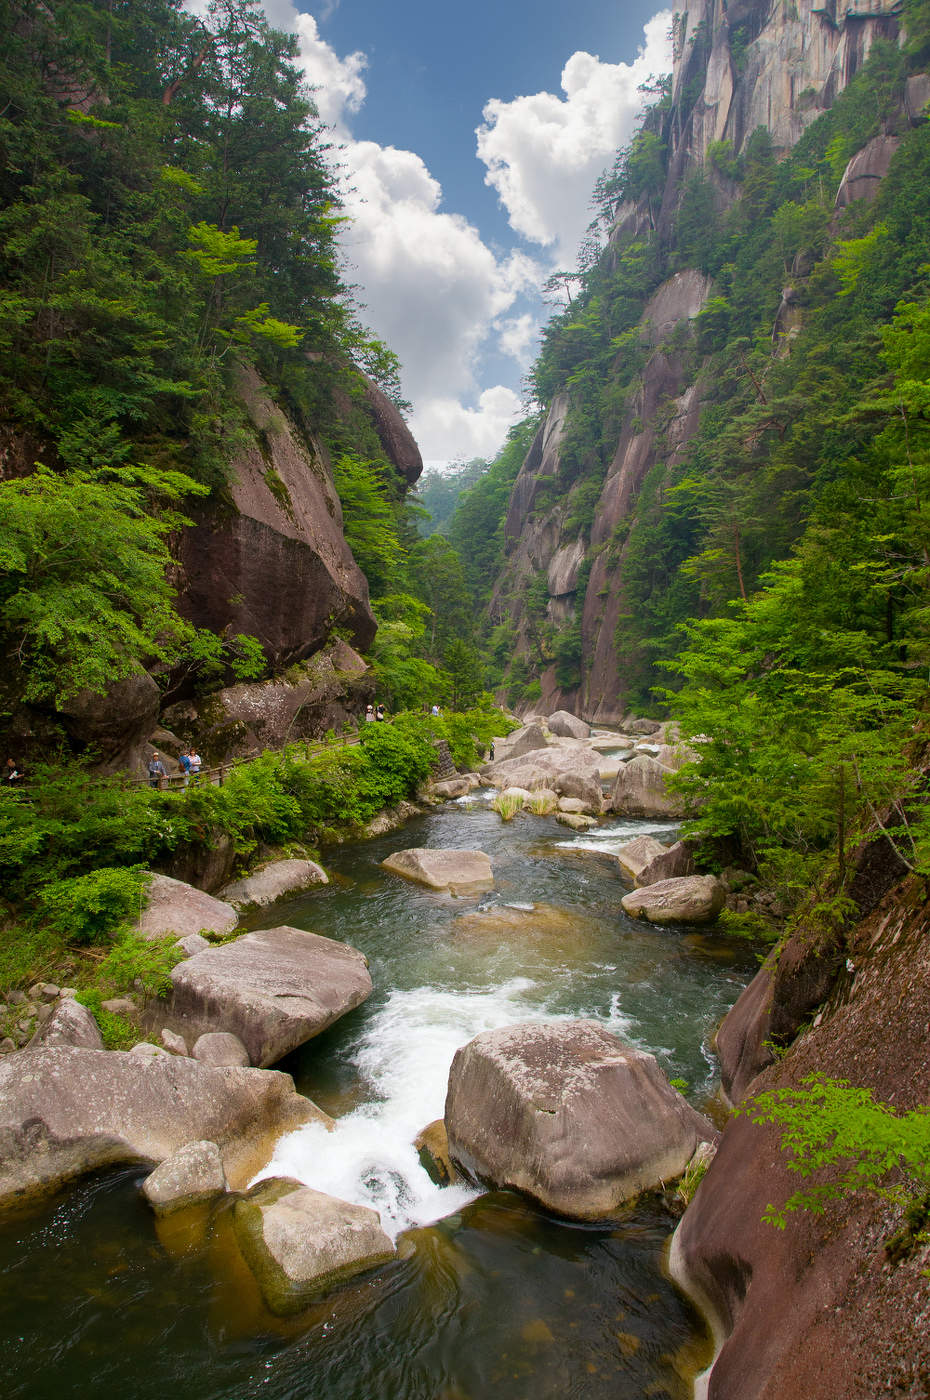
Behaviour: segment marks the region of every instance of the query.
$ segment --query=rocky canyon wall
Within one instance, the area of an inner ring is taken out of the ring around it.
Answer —
[[[701,423],[703,362],[694,345],[694,321],[715,290],[712,281],[697,269],[683,269],[658,286],[644,306],[633,351],[621,351],[607,378],[623,373],[623,356],[634,353],[644,359],[613,444],[607,444],[607,468],[592,525],[579,527],[573,513],[580,487],[564,470],[563,447],[572,424],[573,390],[568,386],[553,398],[547,419],[514,485],[506,526],[508,556],[494,593],[492,617],[513,623],[516,655],[532,655],[533,620],[527,605],[527,586],[545,572],[549,586],[547,619],[556,629],[581,624],[581,679],[570,689],[559,689],[553,665],[540,674],[542,696],[519,707],[525,711],[566,706],[602,722],[617,722],[628,708],[623,655],[618,653],[614,631],[627,606],[617,576],[645,478],[657,463],[675,464]],[[777,150],[789,148],[857,74],[877,38],[898,38],[898,0],[869,0],[868,7],[832,0],[817,6],[810,0],[695,0],[675,16],[671,109],[660,121],[667,150],[667,177],[660,198],[627,203],[620,207],[605,259],[618,259],[636,240],[650,238],[668,246],[685,178],[691,171],[705,170],[722,207],[735,200],[738,187],[707,162],[711,142],[729,142],[729,155],[737,157],[755,128],[766,127]],[[861,180],[843,198],[872,197],[891,156],[886,150],[874,170],[866,158]],[[782,331],[796,333],[799,320],[796,308],[785,306]]]

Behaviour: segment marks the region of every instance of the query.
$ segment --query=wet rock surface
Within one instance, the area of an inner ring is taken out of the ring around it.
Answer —
[[[625,895],[621,901],[622,907],[632,917],[645,919],[652,923],[663,925],[682,923],[704,924],[713,922],[719,915],[725,903],[725,889],[714,876],[691,876],[678,879],[661,880]]]
[[[221,1151],[213,1141],[202,1140],[187,1144],[162,1162],[143,1182],[142,1193],[157,1215],[164,1215],[209,1200],[226,1191],[227,1186]]]
[[[411,848],[395,853],[382,861],[382,866],[389,871],[434,889],[461,895],[480,893],[493,887],[493,873],[488,856],[482,851],[421,848]]]
[[[234,907],[255,906],[265,906],[289,894],[301,891],[317,884],[328,884],[328,877],[324,869],[315,861],[300,859],[287,859],[272,862],[256,872],[226,886],[221,892],[222,898]]]
[[[245,1258],[255,1276],[267,1306],[275,1315],[284,1316],[301,1311],[310,1301],[351,1276],[392,1260],[396,1248],[381,1228],[376,1211],[337,1199],[285,1178],[272,1178],[259,1184],[234,1207],[235,1232]]]

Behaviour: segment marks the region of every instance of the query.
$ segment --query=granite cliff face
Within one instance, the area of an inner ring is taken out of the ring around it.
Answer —
[[[558,627],[581,623],[581,683],[569,690],[559,689],[554,665],[541,674],[542,698],[523,707],[547,710],[564,706],[603,722],[618,722],[627,708],[622,657],[615,648],[615,628],[626,607],[616,576],[643,483],[656,462],[674,463],[696,433],[702,414],[702,362],[694,346],[693,322],[715,292],[712,281],[698,270],[684,268],[656,288],[643,310],[635,350],[644,361],[628,400],[591,525],[580,529],[572,514],[582,488],[564,471],[563,448],[571,428],[572,393],[568,387],[555,395],[546,420],[514,484],[506,526],[508,557],[494,594],[492,615],[514,623],[516,655],[530,655],[533,624],[527,605],[528,583],[545,571],[549,584],[548,621]],[[672,108],[664,119],[662,137],[668,148],[667,176],[661,197],[620,206],[606,257],[620,257],[631,241],[649,234],[668,244],[686,176],[699,168],[709,178],[719,208],[732,204],[739,188],[707,159],[710,142],[729,142],[730,157],[738,156],[755,128],[766,127],[777,151],[789,148],[857,74],[877,38],[898,38],[898,0],[871,0],[867,8],[832,0],[818,6],[807,0],[788,5],[774,0],[695,0],[675,16]],[[895,137],[879,137],[853,158],[837,204],[874,196],[896,147]],[[788,288],[774,331],[786,349],[799,328],[800,312]],[[927,99],[917,80],[910,80],[906,107],[914,119]]]

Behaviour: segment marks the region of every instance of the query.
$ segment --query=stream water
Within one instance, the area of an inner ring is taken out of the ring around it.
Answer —
[[[368,955],[375,991],[366,1003],[281,1065],[338,1123],[332,1135],[313,1125],[282,1138],[266,1174],[288,1174],[329,1193],[376,1207],[399,1248],[397,1261],[335,1292],[292,1322],[275,1321],[264,1309],[232,1239],[228,1207],[157,1225],[138,1197],[141,1169],[101,1174],[46,1204],[0,1221],[0,1367],[4,1396],[195,1400],[263,1396],[283,1400],[594,1400],[689,1396],[690,1378],[709,1357],[709,1340],[692,1309],[662,1274],[662,1250],[675,1221],[660,1201],[640,1201],[607,1225],[587,1225],[553,1218],[513,1193],[435,1187],[411,1145],[417,1131],[442,1114],[449,1063],[456,1048],[482,1030],[520,1020],[590,1016],[654,1053],[696,1106],[704,1107],[716,1076],[707,1036],[757,969],[752,947],[719,934],[657,929],[627,919],[619,905],[624,886],[611,851],[634,835],[668,827],[621,821],[581,838],[547,818],[523,816],[505,826],[480,795],[442,807],[387,837],[327,852],[331,884],[265,912],[261,925],[291,924],[351,943]],[[391,851],[417,845],[481,848],[492,858],[496,888],[484,897],[450,899],[389,875],[378,864]]]

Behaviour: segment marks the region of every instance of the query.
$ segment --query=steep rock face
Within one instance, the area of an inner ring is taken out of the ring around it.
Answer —
[[[545,570],[549,586],[548,621],[563,629],[581,618],[581,683],[575,689],[559,689],[553,666],[540,672],[542,708],[566,708],[601,723],[620,723],[625,707],[623,657],[617,652],[614,634],[628,607],[617,580],[646,475],[660,461],[672,470],[698,430],[703,406],[700,358],[695,355],[690,327],[716,289],[698,270],[684,268],[655,290],[639,322],[639,349],[651,351],[628,400],[591,528],[567,530],[575,490],[560,459],[572,430],[570,390],[559,392],[515,482],[506,524],[509,557],[494,594],[492,614],[515,624],[515,655],[539,658],[527,612],[527,586]],[[675,16],[672,108],[660,133],[669,150],[665,192],[655,201],[626,202],[617,211],[607,256],[619,259],[631,242],[655,234],[663,245],[671,244],[685,177],[702,167],[721,209],[736,200],[741,187],[706,160],[711,142],[727,141],[736,156],[757,126],[768,129],[776,149],[787,150],[853,79],[877,38],[897,39],[899,0],[879,0],[860,7],[848,0],[802,0],[790,5],[774,0],[692,0]],[[894,138],[883,136],[851,161],[839,207],[853,199],[872,198],[893,154]],[[794,287],[787,287],[772,333],[778,354],[787,354],[800,328],[801,304]],[[916,122],[930,92],[911,78],[903,114]]]
[[[385,454],[409,485],[413,485],[420,477],[423,467],[422,457],[418,445],[399,411],[384,392],[366,375],[360,374],[362,381],[369,413]]]
[[[729,140],[737,153],[753,130],[760,126],[768,129],[777,148],[791,148],[811,122],[832,104],[863,64],[876,37],[897,38],[899,4],[894,0],[872,0],[865,6],[850,0],[801,0],[789,5],[767,0],[693,0],[676,15],[673,99],[680,102],[688,85],[698,77],[703,60],[707,60],[706,74],[699,98],[676,132],[675,145],[682,175],[693,164],[703,164],[710,142]]]
[[[357,645],[366,647],[374,637],[375,625],[369,606],[367,583],[353,558],[343,535],[341,506],[321,451],[312,441],[302,441],[251,370],[242,374],[241,393],[258,437],[254,445],[239,454],[231,465],[230,508],[224,512],[213,504],[194,514],[195,525],[183,532],[179,553],[184,575],[179,608],[196,623],[218,633],[246,633],[259,638],[271,664],[279,667],[312,654],[323,645],[335,624],[350,628]]]
[[[783,1232],[761,1223],[768,1202],[781,1203],[801,1184],[778,1148],[778,1132],[738,1117],[727,1125],[718,1154],[678,1229],[672,1252],[673,1273],[716,1319],[721,1348],[706,1389],[709,1400],[781,1400],[790,1395],[815,1400],[874,1400],[878,1395],[923,1396],[930,1367],[930,1285],[926,1242],[900,1261],[890,1262],[883,1243],[903,1224],[900,1206],[867,1193],[827,1203],[824,1214],[794,1213]],[[894,886],[847,936],[847,955],[812,1029],[780,1060],[745,1086],[750,1094],[777,1087],[796,1088],[811,1073],[866,1086],[900,1112],[930,1100],[930,923],[922,881],[912,876]]]

